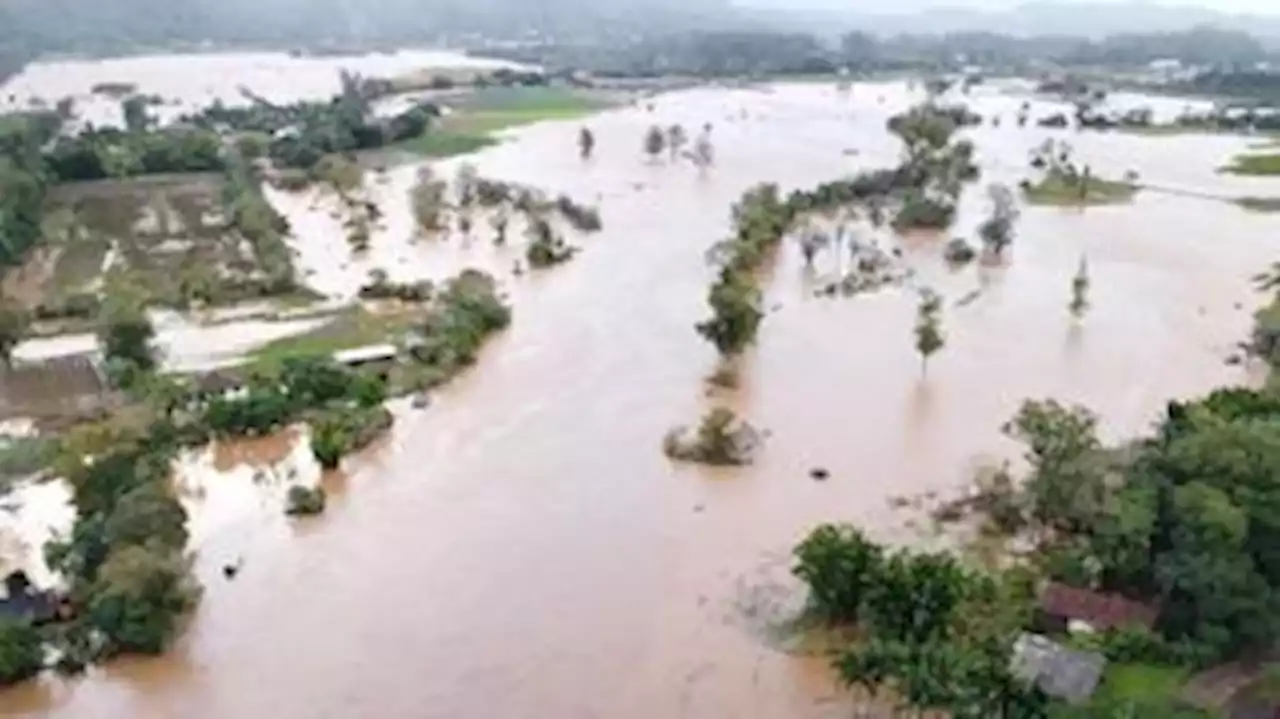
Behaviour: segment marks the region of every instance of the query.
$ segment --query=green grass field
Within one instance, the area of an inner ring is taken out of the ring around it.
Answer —
[[[1257,154],[1245,154],[1236,156],[1230,164],[1220,170],[1225,173],[1250,176],[1269,176],[1280,175],[1280,154],[1270,153],[1259,153]]]
[[[1078,184],[1070,182],[1059,176],[1050,174],[1037,183],[1024,187],[1023,194],[1029,204],[1052,206],[1084,206],[1118,204],[1130,201],[1139,189],[1130,183],[1112,181],[1094,177],[1089,179],[1083,195]]]
[[[262,370],[277,367],[289,358],[323,356],[342,350],[395,341],[409,328],[418,315],[410,310],[392,313],[374,313],[358,307],[343,312],[322,325],[308,332],[279,339],[265,345],[252,354],[252,362]]]
[[[1058,706],[1051,716],[1055,719],[1079,719],[1099,717],[1160,717],[1164,719],[1213,719],[1213,715],[1185,704],[1181,699],[1181,692],[1189,677],[1187,670],[1175,667],[1131,663],[1133,664],[1112,664],[1107,667],[1101,684],[1090,703],[1077,707]]]
[[[511,128],[543,121],[573,119],[589,115],[608,106],[603,100],[567,88],[537,87],[533,88],[491,88],[478,90],[465,98],[433,128],[423,135],[401,143],[398,147],[413,153],[430,157],[447,157],[474,152],[497,143],[496,133]]]

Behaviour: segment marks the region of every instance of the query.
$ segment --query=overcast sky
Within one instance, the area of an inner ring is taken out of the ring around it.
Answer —
[[[755,6],[828,8],[888,14],[906,12],[914,12],[924,8],[942,6],[959,6],[985,10],[1007,10],[1026,3],[1022,0],[897,0],[887,3],[880,0],[738,0],[739,4]],[[1237,13],[1253,13],[1280,16],[1280,0],[1205,0],[1201,3],[1178,0],[1171,2],[1136,2],[1132,0],[1039,0],[1057,4],[1161,5],[1175,7],[1206,8],[1220,12]]]

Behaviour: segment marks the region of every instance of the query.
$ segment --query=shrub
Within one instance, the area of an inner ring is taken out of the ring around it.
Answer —
[[[44,654],[43,643],[37,629],[28,621],[0,615],[0,686],[11,684],[36,676],[44,665]]]
[[[310,488],[301,486],[294,486],[289,489],[286,499],[286,514],[290,516],[312,516],[324,513],[327,497],[325,490],[321,487]]]

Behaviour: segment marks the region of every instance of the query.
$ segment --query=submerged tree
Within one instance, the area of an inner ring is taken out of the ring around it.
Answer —
[[[490,217],[490,224],[494,231],[494,244],[500,246],[505,244],[509,218],[505,211],[500,210]]]
[[[151,119],[147,113],[147,99],[137,94],[124,100],[121,105],[124,126],[127,132],[137,134],[146,132],[151,124]]]
[[[941,320],[940,315],[942,306],[940,296],[930,290],[925,290],[921,294],[914,331],[916,348],[922,359],[922,370],[927,373],[927,364],[930,357],[945,346],[945,338],[941,328]]]
[[[475,166],[469,163],[461,163],[457,169],[454,181],[458,207],[468,209],[475,203],[477,196],[478,172]]]
[[[579,129],[578,143],[581,159],[586,160],[592,156],[595,144],[595,137],[592,131],[585,126]]]
[[[751,463],[762,442],[762,434],[752,426],[738,417],[732,410],[723,407],[713,409],[705,415],[696,429],[677,428],[665,435],[663,444],[664,452],[669,458],[716,466],[738,466]]]
[[[688,142],[688,137],[682,125],[677,123],[670,126],[667,130],[667,136],[666,140],[671,159],[674,160],[678,158],[680,152]]]
[[[6,367],[10,366],[14,350],[24,337],[27,331],[29,323],[29,316],[24,310],[17,306],[6,302],[0,302],[0,364]]]
[[[693,156],[696,164],[701,168],[705,168],[711,165],[714,161],[714,147],[711,140],[711,123],[704,124],[703,129],[695,143]]]
[[[711,288],[707,301],[713,312],[713,317],[697,325],[696,329],[703,337],[714,344],[721,355],[727,357],[738,354],[754,340],[764,314],[761,308],[761,293],[749,277],[726,266],[721,272],[720,279]]]
[[[447,207],[446,191],[447,183],[436,178],[430,167],[424,167],[419,171],[416,183],[410,192],[413,211],[418,225],[423,232],[434,233],[444,228],[443,215]]]
[[[991,215],[979,226],[979,234],[987,250],[993,255],[999,257],[1013,241],[1015,234],[1014,225],[1018,215],[1013,192],[1006,185],[994,184],[988,187],[988,196],[992,205]]]
[[[666,135],[659,126],[655,125],[650,127],[646,135],[644,143],[644,150],[651,160],[655,159],[662,153],[666,146]]]
[[[818,252],[831,244],[831,238],[827,234],[817,230],[811,230],[802,233],[799,239],[801,249],[804,260],[807,267],[811,267]],[[839,230],[843,234],[843,227]]]
[[[1072,298],[1069,307],[1071,314],[1078,320],[1082,318],[1089,308],[1088,292],[1090,283],[1086,258],[1082,257],[1077,270],[1072,280],[1071,287]]]

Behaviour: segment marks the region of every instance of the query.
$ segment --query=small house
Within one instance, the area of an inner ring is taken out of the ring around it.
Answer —
[[[1158,615],[1158,610],[1152,606],[1117,595],[1098,592],[1054,582],[1047,585],[1040,596],[1036,614],[1036,626],[1050,634],[1062,634],[1072,630],[1103,631],[1126,628],[1140,628],[1149,629],[1153,626]]]
[[[395,344],[384,344],[372,345],[335,352],[332,357],[335,362],[353,369],[369,371],[385,379],[396,364],[399,351]]]
[[[1101,653],[1081,651],[1068,648],[1041,635],[1023,633],[1015,643],[1011,658],[1010,673],[1024,682],[1037,686],[1048,695],[1075,704],[1086,703],[1095,693],[1106,665],[1106,659]]]
[[[9,574],[4,580],[5,596],[0,599],[0,617],[27,620],[37,624],[49,622],[59,617],[62,608],[59,599],[51,592],[37,590],[31,583],[27,575],[21,571],[16,571]]]

